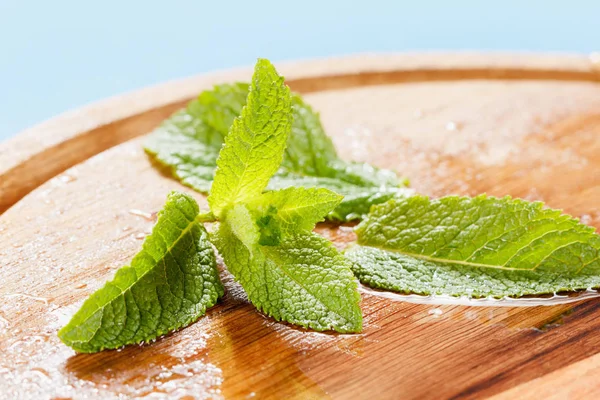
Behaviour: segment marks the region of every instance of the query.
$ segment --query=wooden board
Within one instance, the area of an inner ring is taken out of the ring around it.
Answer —
[[[531,307],[484,307],[414,304],[363,293],[364,332],[355,336],[302,331],[260,315],[248,303],[242,290],[225,273],[227,296],[195,324],[150,344],[92,355],[78,355],[60,343],[55,334],[88,295],[98,288],[138,251],[170,189],[190,191],[154,169],[141,148],[142,136],[191,96],[215,83],[250,78],[248,68],[187,79],[111,99],[44,123],[0,146],[0,222],[0,397],[41,399],[50,398],[341,398],[479,398],[497,394],[498,398],[578,397],[600,394],[600,301],[594,298],[580,303]],[[397,170],[409,177],[415,190],[431,195],[488,193],[543,200],[600,229],[600,73],[594,59],[581,56],[474,54],[372,55],[282,64],[291,88],[306,93],[306,100],[320,111],[326,128],[343,157]],[[353,239],[352,227],[323,225],[317,230],[341,246]],[[194,196],[205,206],[204,197],[194,192]]]

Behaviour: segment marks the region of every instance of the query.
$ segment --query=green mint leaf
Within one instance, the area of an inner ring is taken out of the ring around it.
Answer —
[[[250,253],[252,253],[260,239],[260,230],[258,225],[254,223],[254,219],[251,213],[245,204],[237,204],[231,208],[227,214],[227,223],[229,230]]]
[[[329,163],[334,160],[339,160],[332,141],[326,134],[321,124],[319,115],[313,111],[311,107],[303,101],[299,95],[295,94],[292,97],[294,117],[293,119],[292,132],[289,138],[283,165],[286,171],[313,176],[326,176],[329,172]]]
[[[325,238],[311,232],[298,232],[283,236],[277,245],[259,245],[259,231],[250,211],[243,205],[237,205],[227,213],[227,218],[221,224],[212,239],[229,270],[240,283],[248,295],[250,301],[261,311],[279,321],[283,321],[320,331],[333,330],[340,332],[359,332],[362,327],[362,314],[359,306],[360,296],[357,290],[357,284],[350,268],[350,264]]]
[[[292,187],[281,190],[267,192],[248,203],[260,227],[273,229],[275,234],[286,234],[301,231],[312,231],[316,223],[324,220],[325,216],[333,210],[341,202],[343,197],[329,190],[321,188],[299,188]]]
[[[303,176],[292,174],[286,174],[280,173],[271,180],[267,188],[269,190],[278,190],[290,187],[319,188],[325,188],[329,190],[340,194],[344,196],[342,202],[332,211],[327,216],[328,219],[341,222],[362,219],[369,211],[372,205],[380,204],[385,202],[394,198],[402,198],[412,195],[414,191],[405,187],[389,186],[374,186],[355,184],[344,181],[336,178]]]
[[[448,197],[432,200],[424,196],[416,196],[392,201],[373,207],[368,217],[357,227],[358,245],[347,250],[346,255],[354,264],[353,271],[362,282],[372,287],[407,293],[481,297],[521,296],[600,287],[600,238],[593,229],[556,210],[543,208],[542,202],[533,203],[507,197],[500,199],[482,195],[474,198]]]
[[[221,217],[224,210],[234,204],[248,200],[261,194],[281,164],[292,121],[291,104],[289,89],[268,60],[259,59],[256,65],[246,105],[242,109],[240,117],[235,119],[225,140],[225,144],[219,154],[215,176],[208,200],[211,210],[217,217]]]
[[[293,115],[292,131],[288,139],[282,166],[269,183],[268,190],[274,190],[297,186],[310,188],[323,187],[341,194],[345,197],[338,207],[328,215],[329,219],[344,221],[360,218],[369,211],[371,205],[406,195],[406,182],[400,179],[392,172],[375,168],[370,165],[343,161],[337,154],[330,138],[325,134],[318,114],[295,93],[292,97]],[[173,175],[189,186],[203,193],[208,193],[213,178],[216,161],[222,140],[227,134],[235,117],[240,114],[247,97],[249,85],[244,83],[218,85],[212,90],[203,92],[198,99],[191,102],[187,110],[177,113],[151,134],[146,144],[146,150],[161,164],[171,168]]]
[[[235,118],[239,116],[243,107],[246,103],[250,87],[248,83],[239,83],[217,85],[211,90],[204,91],[199,96],[197,101],[203,106],[204,111],[201,117],[204,122],[218,132],[224,137],[229,133],[229,130]]]
[[[186,326],[205,314],[207,308],[212,307],[224,291],[218,275],[215,256],[204,227],[195,220],[199,211],[197,203],[190,195],[174,192],[169,195],[164,208],[159,214],[158,220],[151,234],[144,241],[142,250],[133,258],[131,265],[120,268],[113,279],[89,297],[67,325],[57,333],[63,342],[79,352],[89,353],[154,339],[173,330]]]
[[[146,152],[154,157],[158,163],[171,170],[172,174],[184,184],[204,193],[208,193],[213,180],[217,157],[223,142],[223,136],[204,122],[200,117],[205,114],[204,107],[195,99],[184,110],[178,111],[160,125],[147,139],[145,145]]]

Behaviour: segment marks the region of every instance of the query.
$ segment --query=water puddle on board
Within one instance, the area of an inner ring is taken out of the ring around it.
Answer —
[[[564,293],[564,294],[557,293],[546,297],[529,297],[513,298],[509,297],[497,298],[488,297],[486,298],[470,298],[465,296],[459,297],[444,295],[430,295],[402,294],[378,290],[361,285],[359,290],[363,293],[392,300],[416,304],[435,305],[450,305],[500,307],[519,307],[552,306],[574,303],[593,298],[600,298],[600,292],[596,290],[590,289],[584,291]]]
[[[488,298],[474,299],[466,297],[455,297],[444,295],[431,295],[401,294],[377,290],[361,285],[360,291],[376,298],[383,298],[392,300],[392,304],[402,304],[411,305],[407,314],[416,324],[429,323],[458,322],[462,323],[469,322],[520,330],[524,329],[540,331],[546,331],[565,323],[564,318],[573,313],[574,303],[600,297],[600,292],[591,289],[578,292],[561,293],[545,296],[514,298],[507,297],[501,298]]]

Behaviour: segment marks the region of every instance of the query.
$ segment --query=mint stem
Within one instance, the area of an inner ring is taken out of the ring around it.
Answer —
[[[205,223],[216,222],[217,220],[215,216],[211,211],[208,211],[204,213],[200,213],[196,218],[196,221],[200,223]]]

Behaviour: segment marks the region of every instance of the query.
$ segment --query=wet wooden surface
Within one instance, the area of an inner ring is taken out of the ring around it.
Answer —
[[[257,398],[479,398],[487,396],[535,398],[541,393],[558,398],[587,396],[600,393],[600,334],[600,298],[578,303],[531,307],[485,307],[407,303],[363,292],[364,332],[356,335],[324,334],[300,330],[260,315],[248,304],[243,292],[224,271],[227,296],[195,324],[150,344],[92,355],[78,355],[60,343],[55,334],[88,295],[98,288],[138,251],[170,189],[190,191],[154,169],[141,148],[142,136],[168,109],[162,108],[128,116],[134,119],[124,132],[118,123],[93,128],[115,137],[99,142],[94,133],[75,134],[58,146],[67,154],[74,139],[78,149],[88,140],[92,157],[74,166],[79,157],[53,157],[54,144],[28,155],[13,168],[1,170],[12,182],[1,187],[17,191],[0,220],[0,393],[11,398]],[[545,201],[549,206],[560,208],[599,229],[600,223],[600,89],[596,66],[586,59],[495,57],[462,57],[435,65],[435,58],[374,57],[355,63],[355,69],[332,62],[314,62],[313,67],[291,73],[291,85],[307,93],[306,100],[320,111],[326,128],[343,157],[393,169],[409,177],[415,190],[429,195],[490,193]],[[317,230],[341,246],[353,239],[352,227],[324,225]],[[43,172],[18,177],[18,171],[42,169],[46,157],[60,164],[46,183]],[[0,145],[0,154],[5,158],[13,143]],[[181,98],[173,96],[175,103],[159,102],[162,107],[176,107]],[[205,206],[203,195],[193,194]]]

